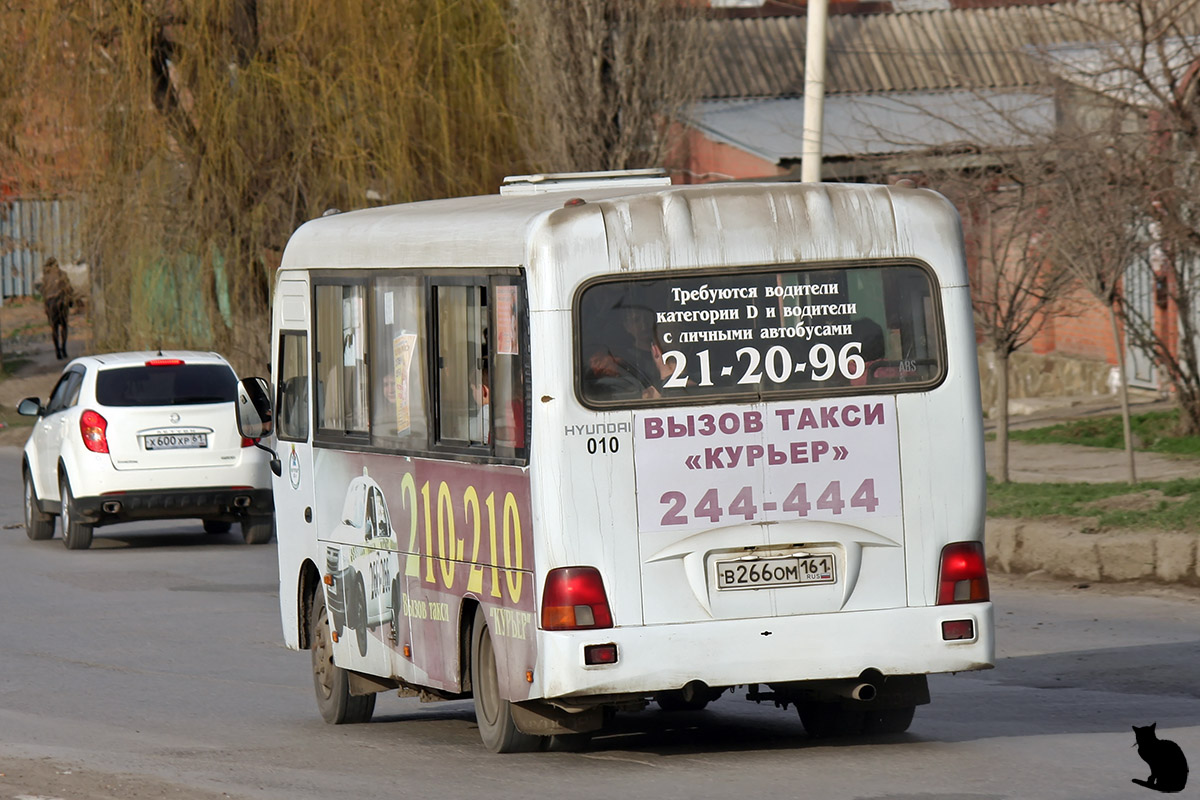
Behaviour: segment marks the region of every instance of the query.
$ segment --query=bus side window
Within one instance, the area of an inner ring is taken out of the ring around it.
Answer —
[[[487,334],[488,304],[487,287],[476,285],[434,285],[433,300],[437,316],[437,439],[439,443],[459,446],[488,444],[490,439],[490,387],[486,382],[489,375]]]
[[[316,349],[318,388],[318,427],[337,433],[364,433],[368,430],[367,397],[367,359],[365,289],[361,284],[343,285],[317,285],[316,290]]]
[[[522,310],[519,286],[515,282],[493,285],[493,308],[494,352],[489,377],[491,414],[496,448],[499,455],[519,455],[526,445],[525,420],[526,411],[522,321]]]
[[[308,399],[307,339],[306,333],[284,332],[280,336],[279,371],[278,395],[276,400],[277,416],[277,434],[280,439],[302,441],[307,439],[309,422]]]
[[[426,449],[427,443],[427,332],[423,282],[416,278],[406,277],[377,278],[372,291],[372,313],[371,370],[372,392],[371,430],[373,443],[386,448]]]

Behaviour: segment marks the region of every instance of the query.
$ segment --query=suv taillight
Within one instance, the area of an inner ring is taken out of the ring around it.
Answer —
[[[566,567],[552,570],[547,574],[542,600],[541,618],[543,630],[570,630],[612,628],[612,618],[601,576],[594,567]]]
[[[990,597],[983,542],[959,542],[947,545],[942,549],[939,579],[938,605],[947,605],[960,603],[987,602]]]
[[[94,410],[85,410],[80,417],[80,429],[84,445],[90,451],[100,453],[108,453],[109,449],[106,437],[107,420]]]

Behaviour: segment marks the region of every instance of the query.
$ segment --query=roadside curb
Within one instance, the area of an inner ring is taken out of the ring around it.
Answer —
[[[1199,535],[1182,532],[1129,531],[1081,532],[1077,520],[1037,520],[1002,518],[987,518],[985,525],[985,546],[989,568],[1008,573],[1046,572],[1057,577],[1087,581],[1110,582],[1145,580],[1200,586],[1200,564],[1197,559]]]

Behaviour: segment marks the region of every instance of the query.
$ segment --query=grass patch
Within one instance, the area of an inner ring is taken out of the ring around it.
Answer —
[[[1057,517],[1081,517],[1090,519],[1089,529],[1128,529],[1184,531],[1200,533],[1200,479],[1178,479],[1162,482],[1145,482],[1133,486],[1123,483],[1088,484],[1084,483],[997,483],[988,477],[987,514],[993,517],[1028,518]]]
[[[6,406],[0,405],[0,424],[7,428],[31,428],[36,420],[34,417],[21,416],[17,412],[15,406]],[[8,379],[14,375],[32,360],[24,357],[5,357],[0,365],[0,380]]]
[[[1120,415],[1081,419],[1050,426],[1009,431],[1011,440],[1040,444],[1062,443],[1105,448],[1124,449],[1124,442]],[[1178,434],[1179,422],[1179,410],[1145,412],[1130,416],[1136,450],[1149,452],[1200,457],[1200,436],[1182,436]]]

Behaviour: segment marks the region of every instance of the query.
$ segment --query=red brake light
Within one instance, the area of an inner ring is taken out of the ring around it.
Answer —
[[[594,567],[567,567],[551,570],[546,579],[542,600],[541,616],[543,630],[567,630],[612,628],[612,618],[601,576]]]
[[[84,445],[90,451],[100,453],[108,453],[109,449],[106,437],[107,420],[94,410],[85,410],[80,417],[80,429]]]
[[[174,358],[158,358],[145,361],[145,366],[175,366],[182,365],[185,363],[182,359]]]
[[[990,597],[983,542],[959,542],[947,545],[942,549],[939,580],[938,605],[988,601]]]

